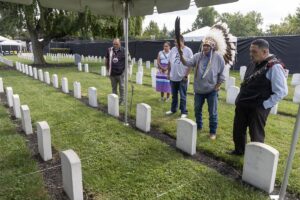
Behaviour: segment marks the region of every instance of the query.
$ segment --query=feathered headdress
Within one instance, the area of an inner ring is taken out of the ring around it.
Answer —
[[[212,49],[224,57],[225,64],[229,64],[232,65],[235,58],[236,51],[235,46],[234,44],[230,42],[230,38],[233,36],[229,33],[229,29],[226,23],[218,23],[214,25],[213,25],[208,33],[202,42],[202,45],[208,45],[212,47]]]

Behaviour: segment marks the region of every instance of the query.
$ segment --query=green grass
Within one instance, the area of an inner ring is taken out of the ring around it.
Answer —
[[[197,148],[213,155],[241,169],[243,162],[243,158],[228,155],[226,152],[233,149],[232,134],[232,129],[234,113],[234,106],[225,104],[226,94],[224,89],[220,91],[219,112],[219,120],[218,137],[217,141],[213,142],[207,137],[208,133],[208,118],[207,105],[204,106],[204,130],[198,135]],[[277,183],[281,182],[283,175],[285,166],[285,162],[288,155],[290,143],[292,136],[292,132],[296,118],[282,115],[270,115],[266,128],[266,143],[280,151],[280,157],[277,175]],[[153,88],[139,85],[133,84],[134,89],[133,106],[130,113],[131,117],[135,117],[135,108],[136,104],[141,102],[149,104],[152,109],[152,124],[163,132],[167,132],[175,137],[176,133],[176,120],[180,114],[168,117],[163,114],[170,109],[170,103],[164,103],[158,102],[159,97],[159,93],[155,92]],[[57,68],[46,68],[51,74],[56,73],[59,77],[66,76],[69,81],[69,88],[73,88],[72,84],[75,80],[81,82],[82,90],[83,95],[87,96],[88,87],[95,86],[98,90],[98,98],[101,103],[107,105],[107,94],[111,93],[110,81],[106,77],[102,77],[98,75],[89,73],[77,72],[77,67],[71,67],[65,68],[59,67]],[[290,177],[289,190],[293,192],[300,193],[300,149],[298,146],[293,165],[293,170]],[[294,90],[290,85],[289,96],[279,104],[279,112],[295,115],[297,111],[297,105],[292,102],[290,97]],[[193,96],[189,94],[187,101],[187,105],[189,112],[189,117],[194,120],[193,101]],[[98,73],[102,64],[90,63],[90,71]],[[150,70],[144,68],[144,74],[149,76],[144,77],[144,83],[151,84]],[[232,76],[236,77],[236,86],[240,84],[238,72],[231,72]],[[190,84],[188,91],[193,93],[193,86]],[[132,77],[132,81],[135,82],[135,72]],[[123,106],[120,112],[124,112]],[[190,81],[193,82],[193,76]],[[135,65],[134,71],[137,70]],[[290,77],[288,82],[290,83]],[[129,88],[131,89],[131,84]]]
[[[20,95],[21,103],[29,105],[31,111],[32,123],[46,119],[50,126],[52,137],[52,142],[55,148],[59,150],[73,149],[82,158],[83,177],[84,187],[94,194],[96,199],[158,199],[213,199],[256,199],[267,199],[267,195],[223,176],[211,169],[193,161],[187,159],[175,150],[157,140],[140,133],[129,127],[125,127],[121,122],[103,113],[90,108],[75,99],[37,81],[31,79],[16,71],[1,71],[5,86],[12,86],[15,93]],[[56,68],[48,71],[54,70],[61,75],[67,75],[70,82],[79,78],[84,89],[88,86],[96,86],[99,90],[100,101],[103,103],[106,98],[105,87],[108,94],[108,80],[100,78],[96,75],[76,72],[72,69]],[[157,102],[156,97],[152,100]],[[145,88],[141,85],[140,89]]]
[[[43,200],[48,199],[47,192],[43,186],[43,182],[41,174],[39,173],[23,176],[24,175],[38,170],[37,164],[33,161],[28,150],[25,142],[23,137],[16,132],[16,125],[11,122],[8,114],[2,103],[0,106],[0,173],[0,199],[2,200],[6,199],[23,200]]]

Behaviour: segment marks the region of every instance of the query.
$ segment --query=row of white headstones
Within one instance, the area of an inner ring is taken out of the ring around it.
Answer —
[[[266,144],[253,142],[246,145],[246,147],[242,179],[247,182],[267,192],[271,193],[274,188],[276,174],[279,155],[278,151],[272,147]],[[190,155],[196,154],[197,126],[195,122],[189,119],[184,118],[177,120],[176,147]],[[146,104],[142,103],[137,105],[136,122],[136,127],[145,132],[149,132],[151,127],[151,107]],[[24,73],[50,85],[50,78],[49,73],[45,72],[43,73],[41,69],[38,70],[34,69],[32,74],[30,74],[30,67],[20,63],[17,63],[17,70],[18,70]],[[108,113],[115,117],[119,117],[119,111],[118,96],[114,94],[108,94]],[[89,105],[93,107],[98,107],[97,90],[95,87],[90,87],[88,93]],[[74,98],[81,98],[81,88],[79,82],[74,82]],[[62,77],[62,91],[65,93],[69,93],[68,88],[68,82],[66,77]],[[52,83],[55,88],[58,88],[57,75],[53,75]],[[74,195],[76,191],[83,191],[77,189],[75,190],[73,186],[69,191],[70,196]],[[82,183],[74,183],[72,185],[82,185]],[[1,89],[1,82],[3,87],[2,78],[0,84],[0,91]],[[78,180],[75,177],[71,180]],[[71,173],[71,177],[76,175]],[[9,89],[7,93],[9,97]],[[81,194],[75,194],[80,196]]]
[[[79,199],[79,200],[83,199],[82,173],[81,168],[81,162],[77,154],[71,149],[60,152],[62,170],[63,188],[71,200]],[[28,105],[21,105],[19,95],[13,93],[13,88],[8,86],[5,90],[7,98],[7,103],[9,107],[13,109],[13,114],[16,118],[21,120],[22,124],[22,129],[27,136],[34,133],[31,119],[30,110]],[[46,121],[41,121],[36,123],[36,128],[38,143],[38,149],[40,155],[44,161],[48,161],[52,159],[51,138],[50,127]],[[30,68],[30,66],[26,66],[23,64],[17,62],[16,65],[17,70],[19,71],[35,78],[39,75],[39,80],[44,81],[48,79],[46,78],[42,78],[43,73],[39,71],[38,75],[36,68]],[[0,77],[0,93],[4,93],[3,85],[3,81]],[[31,75],[28,73],[32,71]],[[47,77],[47,72],[46,75],[45,77]]]
[[[272,147],[266,144],[256,142],[252,142],[247,144],[245,154],[243,172],[242,179],[246,182],[267,192],[270,193],[274,190],[274,187],[276,175],[279,156],[279,152]],[[196,154],[197,130],[197,126],[195,122],[190,119],[182,118],[177,120],[176,145],[177,148],[190,155]],[[137,107],[136,126],[141,130],[145,132],[149,132],[151,125],[151,107],[146,104],[138,104]],[[101,66],[101,75],[105,77],[107,72],[105,66]],[[156,68],[151,68],[151,76],[155,77],[156,72]],[[143,73],[142,69],[142,65],[140,62],[138,65],[139,68],[138,73],[140,72]],[[81,65],[78,65],[78,70],[82,72]],[[233,81],[232,82],[234,86],[235,81],[235,77],[231,77]],[[229,85],[227,81],[227,88],[234,87]],[[244,76],[243,71],[240,76]],[[227,89],[227,94],[231,91]],[[111,100],[108,100],[108,104]]]

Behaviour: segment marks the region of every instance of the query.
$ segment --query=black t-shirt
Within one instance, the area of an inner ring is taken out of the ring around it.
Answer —
[[[111,68],[111,76],[116,76],[120,75],[124,72],[125,68],[125,49],[122,47],[118,48],[120,49],[115,49],[112,47],[110,48],[108,48],[106,55],[107,65],[109,68],[109,57],[111,48],[112,48],[113,53],[112,51]]]

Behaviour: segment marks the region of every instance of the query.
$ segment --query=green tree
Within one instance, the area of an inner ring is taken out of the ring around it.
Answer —
[[[227,23],[230,29],[230,31],[233,35],[238,36],[258,36],[263,34],[262,30],[258,27],[262,25],[263,21],[261,14],[254,11],[252,11],[244,15],[243,14],[239,12],[231,14],[229,13],[224,13],[219,17],[219,21],[221,21]]]
[[[143,32],[143,36],[149,37],[150,36],[160,37],[160,31],[159,27],[157,23],[151,20],[149,23],[149,24],[145,29],[144,34]]]
[[[279,24],[272,24],[270,25],[268,31],[267,29],[267,34],[272,35],[289,35],[300,34],[300,7],[298,7],[296,11],[295,15],[289,15]]]
[[[201,28],[205,26],[211,26],[215,23],[217,18],[219,15],[217,11],[212,7],[205,7],[198,10],[198,14],[193,24],[192,25],[192,30],[200,29]]]

